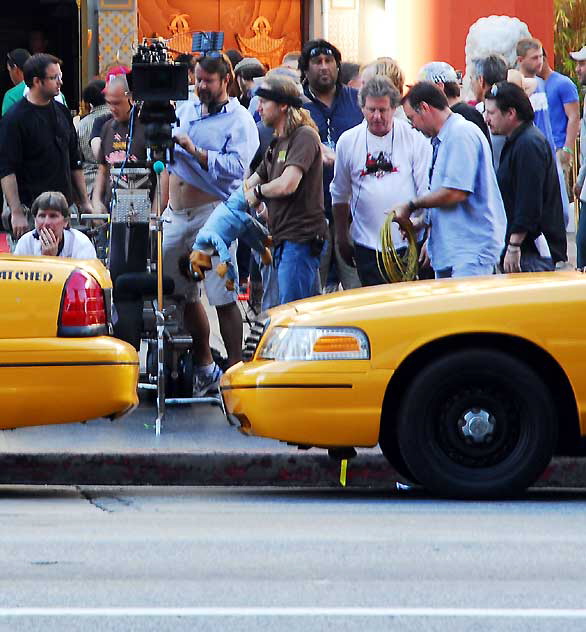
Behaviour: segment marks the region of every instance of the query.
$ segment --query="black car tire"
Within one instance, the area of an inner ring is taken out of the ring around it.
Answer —
[[[383,454],[389,463],[404,480],[413,483],[418,483],[414,475],[408,467],[404,460],[399,448],[396,428],[387,424],[382,426],[379,440],[379,444]]]
[[[484,349],[470,349],[445,356],[424,367],[414,380],[402,401],[398,417],[397,432],[399,449],[409,471],[428,490],[443,496],[463,498],[487,498],[517,495],[534,482],[548,465],[553,453],[557,436],[556,416],[550,392],[538,375],[523,362],[503,352]]]

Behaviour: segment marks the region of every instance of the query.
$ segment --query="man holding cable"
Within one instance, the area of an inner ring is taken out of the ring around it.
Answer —
[[[224,201],[241,185],[248,167],[259,145],[258,132],[252,116],[236,99],[228,97],[228,87],[233,78],[231,62],[223,55],[212,53],[199,58],[195,68],[197,98],[183,103],[176,109],[180,124],[173,130],[176,144],[175,163],[168,165],[169,175],[163,179],[163,187],[168,182],[169,204],[163,215],[163,268],[165,275],[172,277],[175,283],[175,294],[185,301],[184,322],[193,339],[193,351],[195,375],[194,396],[201,396],[217,387],[222,371],[213,361],[209,343],[210,328],[206,313],[200,301],[200,285],[182,276],[179,271],[179,259],[190,251],[198,233],[218,203]],[[215,269],[219,260],[213,256],[212,265],[203,282],[209,303],[215,307],[230,366],[240,361],[242,346],[242,318],[236,302],[236,293],[226,289],[224,280],[220,278]],[[232,244],[233,262],[236,269],[235,244]]]

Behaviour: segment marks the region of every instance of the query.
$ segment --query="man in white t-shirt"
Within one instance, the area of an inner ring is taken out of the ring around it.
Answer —
[[[365,83],[358,96],[365,120],[342,134],[337,143],[334,177],[330,187],[336,236],[341,256],[350,264],[355,263],[362,286],[386,283],[380,272],[377,261],[377,250],[380,251],[380,232],[389,212],[397,205],[405,203],[414,197],[423,195],[428,192],[431,146],[428,140],[405,121],[394,117],[395,111],[400,103],[401,95],[386,76],[376,75]],[[392,228],[393,242],[397,250],[408,246],[394,222]]]
[[[36,256],[59,256],[80,259],[92,259],[97,257],[95,249],[90,240],[80,231],[69,228],[69,209],[65,196],[59,192],[46,192],[39,195],[33,202],[31,209],[35,222],[35,229],[23,235],[19,240],[14,251],[13,255]]]

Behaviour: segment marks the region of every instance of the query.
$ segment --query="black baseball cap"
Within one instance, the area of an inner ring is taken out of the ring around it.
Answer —
[[[13,50],[7,54],[7,60],[8,64],[12,66],[16,66],[22,70],[26,61],[32,56],[27,49],[18,48]]]

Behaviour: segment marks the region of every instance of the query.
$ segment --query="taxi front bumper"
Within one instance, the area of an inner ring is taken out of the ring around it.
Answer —
[[[244,434],[275,439],[295,444],[326,447],[345,446],[373,447],[378,441],[382,406],[387,386],[392,375],[391,370],[372,370],[369,363],[356,361],[300,362],[254,361],[249,363],[241,363],[231,368],[222,378],[221,393],[224,410],[229,422],[240,427]]]

